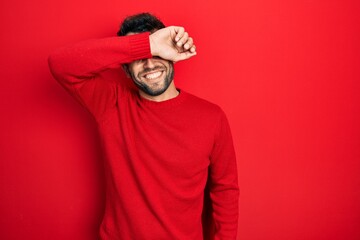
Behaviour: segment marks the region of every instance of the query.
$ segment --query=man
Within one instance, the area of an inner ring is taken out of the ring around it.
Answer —
[[[238,190],[236,160],[229,125],[223,112],[219,107],[175,87],[173,62],[189,59],[196,55],[196,48],[192,39],[182,27],[165,27],[161,21],[149,14],[143,13],[125,19],[118,33],[119,37],[90,40],[59,50],[49,57],[49,66],[55,78],[91,112],[97,122],[106,156],[105,166],[106,172],[106,200],[105,211],[100,230],[101,239],[142,240],[178,239],[185,240],[196,240],[203,239],[202,218],[205,185],[209,188],[215,239],[236,239],[238,212]],[[114,70],[122,67],[138,88],[129,88]]]

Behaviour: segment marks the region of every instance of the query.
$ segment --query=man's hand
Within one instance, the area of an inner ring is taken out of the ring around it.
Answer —
[[[188,34],[183,27],[171,26],[158,30],[150,35],[149,40],[150,38],[150,43],[151,53],[153,56],[157,56],[164,59],[175,62],[187,59],[196,55],[196,48],[193,42],[193,40]]]

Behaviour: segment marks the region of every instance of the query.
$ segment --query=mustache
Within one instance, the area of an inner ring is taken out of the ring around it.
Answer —
[[[165,68],[160,66],[157,66],[153,68],[146,68],[138,74],[141,75],[143,75],[153,71],[160,70],[165,71],[163,70],[167,70]]]

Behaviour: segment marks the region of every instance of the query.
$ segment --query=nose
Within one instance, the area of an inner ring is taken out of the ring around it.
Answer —
[[[155,67],[154,60],[151,58],[147,58],[149,59],[145,59],[144,64],[144,68],[151,68]]]

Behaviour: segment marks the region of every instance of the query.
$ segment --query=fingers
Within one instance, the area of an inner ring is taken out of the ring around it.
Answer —
[[[184,52],[188,51],[192,53],[196,53],[196,47],[194,44],[193,38],[189,36],[189,35],[185,30],[183,27],[174,27],[174,29],[176,33],[175,39],[176,47],[178,48],[179,52]]]
[[[177,42],[182,38],[185,31],[186,30],[182,27],[174,27],[175,32],[176,34],[175,38],[175,42]]]
[[[176,43],[178,47],[183,47],[183,46],[188,40],[189,36],[187,32],[184,32],[180,38]]]
[[[188,51],[192,53],[196,53],[196,46],[195,46],[192,38],[190,37],[189,36],[186,40],[186,38],[182,38],[185,42],[182,44],[177,43],[178,49],[179,47],[180,52],[184,52]],[[180,41],[182,41],[181,39]]]
[[[175,26],[173,28],[176,34],[174,39],[177,46],[177,47],[181,47],[185,49],[186,50],[190,50],[193,45],[193,40],[185,30],[183,27],[179,27]],[[193,50],[195,50],[194,48]]]
[[[193,45],[193,39],[190,37],[188,37],[188,39],[185,43],[183,47],[184,47],[185,50],[189,50]]]
[[[193,42],[193,40],[190,36],[188,39],[188,40],[184,45],[184,49],[189,51],[193,53],[197,52],[196,51],[196,47]]]

